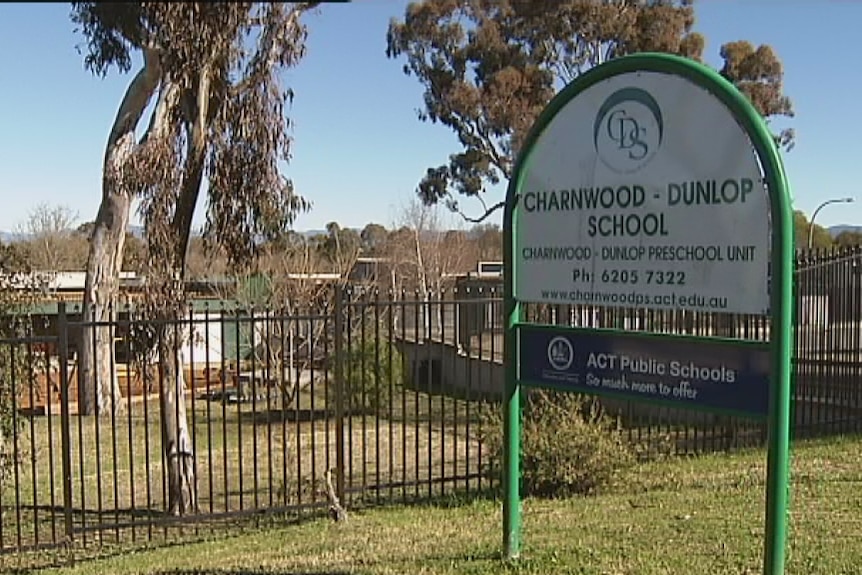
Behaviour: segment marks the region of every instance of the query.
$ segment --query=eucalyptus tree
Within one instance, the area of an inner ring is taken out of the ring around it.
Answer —
[[[418,185],[418,195],[427,203],[443,202],[470,221],[479,223],[503,206],[502,202],[492,204],[484,199],[488,188],[510,179],[516,155],[533,122],[558,89],[591,68],[610,59],[632,53],[650,51],[673,53],[701,61],[706,39],[694,30],[695,14],[692,0],[563,0],[540,2],[532,0],[422,0],[409,3],[402,20],[393,20],[389,26],[386,51],[389,58],[404,58],[403,73],[415,77],[424,88],[423,107],[417,112],[421,121],[443,124],[456,134],[461,148],[442,165],[429,167]],[[719,50],[724,64],[719,72],[742,90],[766,119],[793,115],[791,102],[783,93],[783,72],[780,60],[769,46],[755,47],[747,41],[725,43]],[[477,199],[482,209],[478,217],[467,216],[460,207],[459,197]],[[778,143],[790,147],[794,133],[786,128],[775,133]]]
[[[193,451],[186,419],[182,358],[177,357],[177,334],[168,327],[184,312],[183,276],[194,211],[206,193],[206,220],[202,234],[208,246],[221,248],[234,268],[246,267],[255,257],[263,240],[278,238],[308,205],[281,171],[281,164],[289,160],[291,145],[286,109],[293,95],[279,74],[301,61],[308,32],[302,16],[317,3],[154,2],[128,3],[74,2],[71,17],[86,40],[85,68],[102,77],[114,68],[125,74],[141,62],[119,105],[104,152],[101,203],[91,231],[84,300],[84,322],[92,327],[83,337],[80,361],[83,412],[103,413],[119,393],[111,365],[112,335],[108,327],[117,293],[132,202],[138,199],[147,242],[146,297],[144,304],[151,326],[149,337],[158,358],[163,448],[168,463],[170,511],[178,515],[197,509]]]

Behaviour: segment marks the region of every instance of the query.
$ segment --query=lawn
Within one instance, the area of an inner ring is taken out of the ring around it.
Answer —
[[[336,466],[336,421],[330,404],[334,393],[329,382],[323,382],[299,396],[297,409],[280,410],[275,402],[232,404],[187,398],[191,430],[196,456],[200,513],[216,515],[325,501],[320,486],[326,469]],[[476,438],[476,407],[463,400],[407,390],[395,394],[380,416],[364,413],[344,418],[346,484],[349,501],[365,498],[390,500],[429,491],[433,482],[448,478],[450,486],[468,482],[454,479],[478,472],[480,451]],[[73,520],[80,542],[137,540],[153,531],[149,521],[159,519],[166,507],[165,463],[161,450],[160,414],[157,396],[130,402],[122,415],[101,418],[71,415],[71,473]],[[56,406],[49,416],[24,417],[17,446],[21,463],[0,492],[0,551],[63,539],[62,443],[59,410]],[[135,526],[128,533],[111,527],[115,525]],[[105,539],[92,530],[104,526]]]
[[[378,508],[353,513],[344,525],[321,519],[290,525],[278,525],[213,540],[115,555],[45,572],[69,575],[105,573],[273,574],[405,573],[517,573],[638,574],[752,574],[761,573],[765,470],[765,452],[753,451],[736,454],[673,459],[641,465],[620,478],[612,488],[598,496],[554,501],[529,499],[524,502],[524,544],[522,558],[509,564],[501,561],[501,504],[492,500],[454,501],[422,506]],[[862,439],[842,438],[794,444],[787,574],[804,575],[862,573]]]

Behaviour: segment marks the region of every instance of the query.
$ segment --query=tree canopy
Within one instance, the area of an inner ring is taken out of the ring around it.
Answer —
[[[75,2],[71,16],[88,42],[84,65],[95,74],[104,75],[113,67],[125,73],[131,68],[133,51],[143,53],[144,66],[132,83],[147,84],[152,90],[129,90],[119,110],[113,132],[125,134],[137,124],[144,110],[132,100],[158,97],[145,134],[122,170],[115,174],[118,186],[141,198],[140,208],[153,256],[166,255],[173,268],[179,268],[189,236],[192,215],[205,177],[208,193],[204,238],[223,247],[232,262],[244,262],[254,255],[261,238],[270,239],[284,232],[307,202],[295,192],[292,182],[281,173],[279,163],[289,161],[291,141],[285,108],[294,94],[281,82],[280,71],[296,64],[303,55],[306,30],[299,20],[302,13],[316,3],[129,3]]]
[[[540,3],[530,0],[422,0],[408,4],[403,21],[392,20],[387,35],[387,57],[404,58],[403,73],[416,78],[424,88],[424,107],[417,112],[421,121],[443,124],[456,134],[462,149],[451,155],[445,164],[428,168],[417,189],[419,196],[427,203],[443,202],[472,221],[480,221],[502,205],[487,206],[482,196],[488,187],[510,178],[517,152],[537,116],[561,86],[605,60],[637,52],[654,51],[678,54],[700,61],[706,40],[694,30],[695,14],[692,0],[564,0]],[[791,101],[783,93],[781,62],[771,48],[741,41],[724,44],[719,52],[725,63],[719,72],[747,95],[763,117],[793,116]],[[459,197],[478,198],[485,212],[478,218],[467,217],[459,207]],[[793,143],[793,131],[784,129],[775,135],[777,141],[788,147]]]
[[[78,368],[81,413],[101,413],[118,404],[118,383],[112,361],[113,341],[109,326],[123,257],[131,200],[138,199],[146,233],[148,287],[143,308],[158,322],[155,328],[161,383],[159,396],[164,443],[163,450],[169,469],[169,512],[180,515],[197,509],[194,469],[194,448],[186,416],[183,374],[176,333],[165,326],[179,317],[185,297],[182,279],[194,212],[206,179],[208,197],[204,239],[221,250],[233,267],[251,266],[263,241],[278,238],[288,230],[297,212],[308,206],[281,172],[281,164],[290,160],[291,141],[285,109],[293,94],[283,83],[280,72],[296,64],[304,54],[306,29],[300,17],[313,3],[244,3],[224,2],[172,3],[123,3],[77,2],[72,4],[72,18],[88,42],[85,67],[102,76],[113,66],[124,72],[131,69],[133,51],[143,54],[143,66],[133,78],[121,102],[108,139],[104,159],[101,202],[90,237],[82,321],[88,331],[82,338]],[[136,129],[154,96],[155,100],[143,138],[138,139]]]
[[[810,233],[813,248],[826,248],[833,246],[833,239],[829,231],[821,225],[815,223],[812,231],[810,222],[806,214],[800,210],[794,210],[793,216],[794,224],[795,244],[797,249],[804,249],[808,247],[808,239]]]
[[[839,232],[835,238],[835,243],[839,246],[855,246],[862,245],[862,232],[855,230],[846,230],[846,231]]]

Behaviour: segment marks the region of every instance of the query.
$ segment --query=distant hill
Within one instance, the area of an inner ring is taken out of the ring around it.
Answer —
[[[828,227],[827,230],[834,239],[841,233],[846,231],[862,233],[862,225],[851,225],[845,224]],[[4,231],[0,230],[0,242],[7,244],[12,243],[26,239],[26,234]],[[311,229],[297,232],[303,236],[309,238],[318,235],[327,235],[326,230],[320,229]],[[143,239],[144,230],[142,226],[135,226],[133,225],[128,227],[130,233],[139,239]],[[195,236],[199,234],[199,229],[192,232]]]
[[[27,234],[5,231],[0,230],[0,242],[7,244],[25,240],[27,239]],[[327,231],[323,229],[311,229],[307,230],[297,230],[297,233],[308,238],[320,235],[327,235]],[[130,225],[127,230],[135,237],[139,239],[144,239],[144,226]],[[192,237],[200,236],[201,230],[196,229],[192,231]],[[358,232],[361,230],[355,230]]]
[[[0,240],[4,244],[8,244],[16,242],[26,238],[25,234],[16,233],[12,232],[0,231]]]
[[[24,241],[28,239],[28,234],[4,231],[0,230],[0,241],[5,244],[14,243],[20,241]],[[144,234],[144,227],[131,225],[128,228],[128,232],[139,239],[142,239]]]
[[[837,225],[826,228],[827,230],[834,239],[836,237],[843,232],[853,232],[862,233],[862,226],[846,225]]]

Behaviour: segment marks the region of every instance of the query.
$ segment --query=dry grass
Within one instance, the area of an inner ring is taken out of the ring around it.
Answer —
[[[607,493],[595,497],[560,500],[525,500],[523,556],[514,563],[501,560],[501,503],[487,500],[448,505],[404,507],[353,512],[347,524],[336,524],[324,519],[256,530],[237,536],[116,556],[50,571],[59,575],[117,574],[276,575],[301,574],[487,574],[508,573],[531,574],[649,575],[688,574],[754,575],[762,572],[765,453],[759,450],[745,453],[670,460],[638,466]],[[793,457],[787,575],[833,575],[861,573],[862,560],[862,441],[857,437],[795,444]]]
[[[325,410],[325,390],[315,390],[314,404],[310,393],[300,399],[299,411],[282,411],[264,400],[254,404],[226,404],[188,399],[190,424],[193,428],[200,511],[205,514],[229,513],[326,501],[320,485],[326,469],[336,467],[336,423],[333,415]],[[344,420],[346,484],[349,503],[357,503],[363,498],[396,497],[411,494],[419,485],[478,471],[480,454],[475,429],[468,429],[468,421],[474,419],[463,401],[409,391],[396,395],[391,416],[355,415]],[[167,506],[165,464],[162,454],[158,399],[154,397],[129,403],[123,416],[97,418],[73,415],[71,420],[72,504],[76,529],[101,523],[107,526],[158,519]],[[4,511],[0,520],[0,549],[62,539],[63,523],[62,441],[59,413],[25,419],[18,442],[20,465],[0,496]],[[92,539],[93,535],[81,532],[75,537]]]

